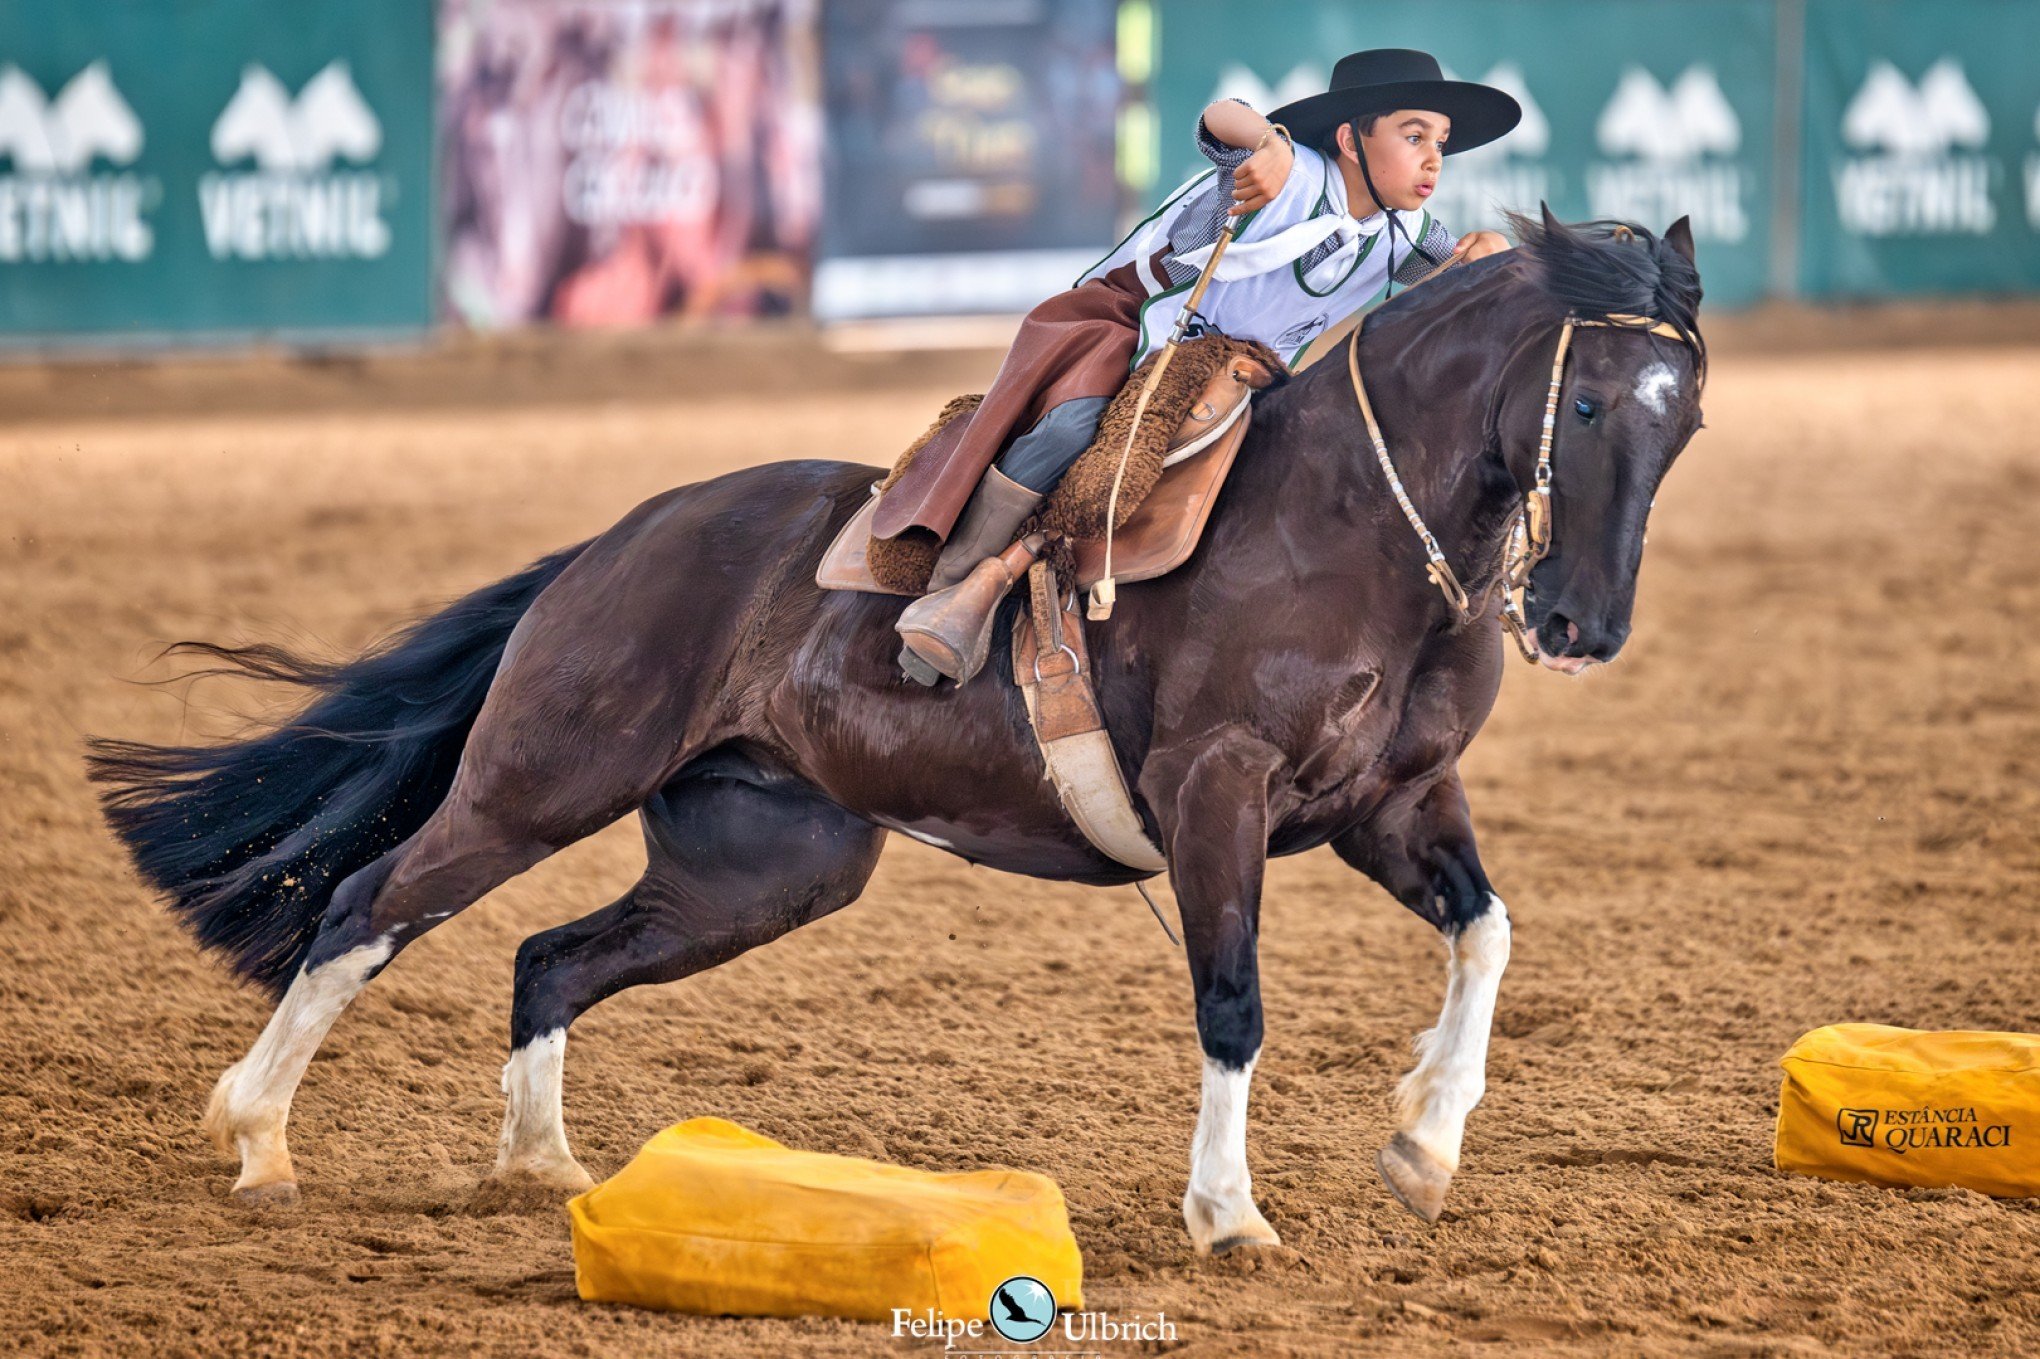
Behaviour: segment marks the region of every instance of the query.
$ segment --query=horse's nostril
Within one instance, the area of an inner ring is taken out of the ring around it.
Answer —
[[[1579,640],[1580,634],[1577,624],[1569,621],[1566,628],[1568,642],[1575,645]]]

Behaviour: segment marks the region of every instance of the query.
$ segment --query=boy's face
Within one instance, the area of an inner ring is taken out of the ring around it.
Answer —
[[[1450,119],[1436,112],[1404,109],[1382,114],[1361,138],[1374,188],[1385,206],[1401,211],[1413,211],[1422,207],[1435,190],[1442,170],[1443,153],[1450,131]],[[1340,128],[1339,137],[1342,157],[1355,157],[1352,124]]]

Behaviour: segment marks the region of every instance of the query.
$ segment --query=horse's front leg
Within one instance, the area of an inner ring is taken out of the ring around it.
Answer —
[[[1262,1042],[1263,1024],[1257,965],[1258,914],[1268,839],[1269,778],[1282,761],[1273,749],[1244,733],[1229,733],[1193,752],[1150,761],[1141,785],[1161,823],[1173,888],[1179,901],[1204,1058],[1201,1109],[1193,1141],[1189,1183],[1182,1207],[1197,1252],[1224,1252],[1243,1245],[1274,1245],[1280,1240],[1254,1204],[1246,1155],[1246,1124],[1249,1084]]]
[[[1408,1209],[1432,1223],[1441,1215],[1449,1182],[1458,1168],[1466,1118],[1484,1095],[1487,1053],[1499,984],[1510,954],[1511,926],[1505,905],[1493,891],[1479,861],[1463,790],[1455,771],[1400,813],[1391,812],[1334,840],[1338,855],[1377,881],[1445,934],[1449,957],[1446,993],[1438,1024],[1415,1040],[1417,1063],[1398,1088],[1400,1129],[1378,1156],[1378,1166],[1389,1187]]]

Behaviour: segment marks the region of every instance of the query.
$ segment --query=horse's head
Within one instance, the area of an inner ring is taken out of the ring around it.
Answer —
[[[1664,475],[1700,424],[1700,400],[1707,355],[1694,323],[1701,292],[1689,225],[1683,217],[1659,238],[1640,228],[1609,223],[1572,227],[1557,223],[1546,209],[1541,220],[1515,219],[1528,275],[1561,312],[1589,323],[1575,329],[1554,417],[1552,464],[1552,529],[1547,553],[1530,573],[1524,615],[1542,664],[1571,674],[1614,658],[1627,638],[1649,511]],[[1548,387],[1539,381],[1514,394],[1504,435],[1508,465],[1527,493],[1533,484]],[[1647,318],[1677,333],[1672,339],[1638,325],[1593,325],[1608,318]],[[1551,350],[1545,345],[1535,351],[1547,372]],[[1535,371],[1539,364],[1530,361],[1516,372]]]

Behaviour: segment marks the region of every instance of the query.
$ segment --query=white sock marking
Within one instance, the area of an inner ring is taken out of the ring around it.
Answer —
[[[1247,1105],[1253,1070],[1259,1053],[1239,1069],[1228,1069],[1206,1056],[1203,1068],[1201,1109],[1192,1145],[1191,1172],[1183,1210],[1195,1233],[1202,1226],[1208,1226],[1212,1235],[1199,1245],[1207,1246],[1235,1235],[1266,1230],[1266,1225],[1254,1203],[1246,1155]]]
[[[241,1143],[244,1182],[263,1183],[263,1162],[271,1163],[279,1175],[288,1167],[283,1138],[292,1099],[304,1072],[334,1022],[365,985],[370,974],[393,954],[393,942],[385,935],[310,970],[301,970],[248,1054],[222,1077],[229,1124]]]
[[[1484,1095],[1486,1059],[1499,984],[1509,958],[1511,931],[1507,909],[1498,897],[1490,896],[1489,909],[1451,941],[1447,991],[1437,1026],[1418,1036],[1415,1046],[1419,1062],[1399,1086],[1403,1131],[1450,1169],[1457,1169],[1466,1118]]]
[[[502,1072],[502,1089],[506,1097],[505,1119],[499,1146],[498,1171],[574,1162],[563,1129],[563,1078],[566,1031],[560,1027],[535,1038],[512,1054]]]

